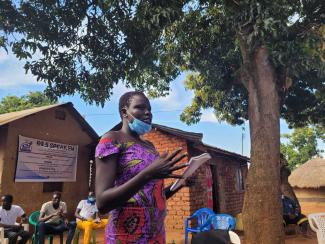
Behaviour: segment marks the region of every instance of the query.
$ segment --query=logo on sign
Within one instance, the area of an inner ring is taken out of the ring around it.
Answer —
[[[31,152],[32,148],[32,141],[25,141],[27,142],[23,142],[20,146],[20,151],[23,152]]]

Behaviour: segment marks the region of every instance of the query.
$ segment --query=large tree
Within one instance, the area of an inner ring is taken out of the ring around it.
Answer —
[[[316,128],[311,126],[305,126],[307,127],[295,128],[291,134],[286,134],[280,135],[284,138],[288,138],[288,142],[284,143],[281,143],[280,151],[284,154],[285,157],[288,162],[288,167],[292,170],[301,164],[305,163],[310,159],[316,156],[320,157],[322,152],[325,150],[318,149],[317,144],[318,146],[317,139],[325,139],[318,137],[322,134],[324,137],[324,132],[320,131],[319,132],[320,128]]]
[[[0,102],[0,114],[23,110],[31,108],[37,107],[54,104],[57,102],[57,99],[51,99],[41,92],[30,92],[26,95],[22,95],[24,96],[18,97],[13,95],[9,95],[5,97],[2,98]]]
[[[64,1],[22,0],[18,5],[9,0],[1,0],[0,5],[0,27],[3,31],[0,43],[6,47],[11,46],[18,58],[32,58],[36,52],[36,59],[29,59],[25,67],[41,80],[47,82],[49,94],[57,96],[79,92],[86,101],[104,104],[111,94],[112,88],[120,81],[135,88],[148,91],[151,96],[167,95],[171,81],[182,72],[189,72],[186,85],[195,94],[191,105],[182,114],[181,119],[188,123],[198,122],[203,108],[213,108],[217,117],[232,124],[240,124],[248,119],[250,123],[251,145],[251,166],[248,174],[243,212],[246,243],[284,243],[279,188],[279,161],[280,141],[279,120],[282,116],[291,125],[301,126],[305,123],[325,124],[324,51],[322,29],[324,22],[324,0],[205,0],[154,0],[146,1],[100,0],[94,1],[86,0]],[[15,39],[11,37],[10,33],[17,33]]]

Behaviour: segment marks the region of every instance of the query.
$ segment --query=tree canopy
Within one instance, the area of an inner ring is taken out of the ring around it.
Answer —
[[[187,72],[186,88],[194,91],[193,103],[186,108],[180,118],[187,123],[199,122],[202,109],[213,108],[218,119],[239,125],[249,118],[251,141],[251,166],[248,172],[243,213],[246,243],[283,243],[281,212],[281,202],[279,198],[279,164],[280,138],[279,117],[283,117],[292,126],[301,126],[311,123],[323,126],[325,121],[325,51],[324,44],[325,2],[321,0],[205,0],[128,1],[106,0],[89,1],[85,0],[65,1],[21,0],[18,4],[10,0],[1,0],[0,5],[0,45],[11,48],[18,58],[28,59],[24,67],[46,83],[48,95],[57,96],[78,92],[85,101],[103,104],[111,96],[113,86],[119,82],[137,89],[146,91],[152,96],[168,95],[170,82],[182,72]]]
[[[321,156],[321,153],[325,151],[318,149],[317,144],[317,139],[321,135],[317,128],[311,127],[304,127],[300,128],[297,128],[293,130],[292,134],[285,134],[281,136],[286,138],[290,141],[281,144],[281,151],[287,160],[288,162],[288,167],[292,170],[296,168],[297,166],[306,162],[310,159],[316,156]],[[324,132],[322,135],[324,136]]]
[[[119,81],[141,90],[145,90],[154,96],[167,94],[169,90],[169,82],[183,71],[190,72],[186,82],[187,88],[196,92],[191,106],[186,109],[181,118],[187,123],[199,122],[201,109],[212,107],[218,119],[227,121],[232,124],[241,124],[247,117],[247,90],[243,81],[245,77],[245,59],[257,46],[266,45],[277,74],[278,89],[282,96],[281,116],[287,120],[289,124],[303,126],[305,122],[324,123],[325,106],[324,69],[324,4],[321,0],[302,1],[298,0],[260,1],[255,0],[235,1],[110,1],[103,0],[95,1],[76,0],[72,2],[68,1],[53,1],[23,0],[18,5],[9,0],[3,0],[0,4],[0,28],[1,32],[0,45],[11,46],[18,58],[28,58],[25,68],[48,84],[47,92],[53,96],[57,96],[79,92],[82,98],[89,102],[103,103],[110,97],[112,89]],[[13,33],[21,38],[10,38]]]
[[[30,92],[26,95],[24,95],[20,97],[14,96],[7,96],[3,98],[0,102],[0,114],[23,110],[31,108],[43,106],[48,105],[54,104],[58,101],[55,99],[51,99],[41,92]]]

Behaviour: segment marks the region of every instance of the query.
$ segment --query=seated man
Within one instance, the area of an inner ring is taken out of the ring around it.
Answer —
[[[67,208],[66,203],[61,201],[61,192],[54,192],[53,195],[52,201],[47,202],[43,204],[40,213],[38,227],[39,237],[38,244],[44,244],[45,235],[50,234],[59,234],[67,230],[68,230],[68,234],[66,244],[70,244],[72,241],[74,235],[76,224],[74,221],[69,222],[67,219]]]
[[[298,205],[295,201],[283,195],[282,194],[283,212],[283,220],[285,225],[292,224],[294,224],[299,225],[300,229],[301,229],[302,233],[306,234],[308,230],[308,220],[305,215],[302,214]]]
[[[77,226],[78,228],[83,230],[84,232],[84,244],[89,244],[90,242],[92,231],[93,229],[104,228],[107,224],[108,220],[106,219],[100,219],[98,216],[98,210],[96,205],[96,201],[94,192],[90,191],[88,195],[88,198],[84,200],[81,200],[78,205],[75,214],[76,219],[77,217]]]
[[[308,226],[309,226],[307,217],[301,213],[301,208],[299,204],[298,200],[291,186],[288,181],[288,177],[290,176],[291,172],[289,168],[287,168],[288,163],[287,162],[284,156],[284,155],[281,154],[280,161],[280,177],[281,183],[280,187],[282,194],[283,213],[283,217],[284,225],[293,224],[299,225],[300,229],[303,234],[307,234],[308,230],[309,230]]]
[[[29,232],[23,230],[22,224],[26,219],[26,215],[22,208],[21,207],[16,205],[12,205],[13,200],[13,196],[11,195],[4,195],[1,199],[2,205],[0,208],[0,227],[4,227],[4,232],[5,238],[9,238],[9,244],[15,244],[19,235],[21,237],[21,240],[18,241],[19,244],[24,244],[29,240],[30,236]],[[17,220],[17,218],[20,218],[20,223],[19,225],[15,224]]]

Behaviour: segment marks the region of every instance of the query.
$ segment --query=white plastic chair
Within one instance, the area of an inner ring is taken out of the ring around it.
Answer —
[[[232,231],[228,231],[230,238],[231,243],[236,244],[241,244],[240,238],[239,237],[236,233]]]
[[[314,214],[309,214],[308,217],[309,224],[312,230],[316,232],[318,241],[318,244],[325,244],[325,213],[312,213]]]
[[[27,224],[22,224],[24,231],[29,231],[29,224],[25,223]],[[18,241],[22,239],[19,235],[17,239]],[[18,225],[20,224],[16,223],[14,223]]]
[[[8,244],[9,242],[8,238],[4,238],[4,228],[2,227],[0,227],[0,244]]]

